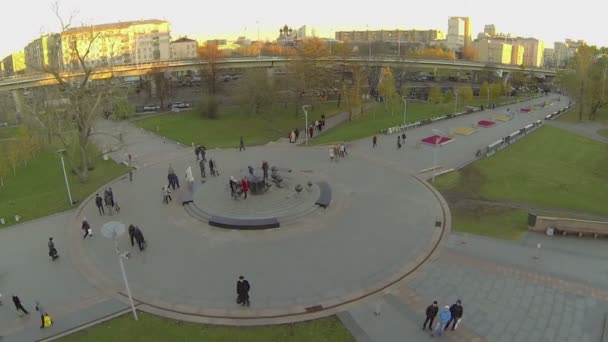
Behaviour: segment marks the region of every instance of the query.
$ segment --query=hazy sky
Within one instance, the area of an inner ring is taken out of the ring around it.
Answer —
[[[379,0],[370,1],[348,0],[220,0],[216,1],[199,0],[64,0],[59,3],[66,18],[70,12],[77,11],[76,22],[94,24],[110,22],[156,18],[169,20],[172,24],[172,36],[186,35],[197,38],[226,38],[233,39],[242,34],[254,39],[258,38],[256,20],[259,24],[261,38],[275,39],[279,28],[286,24],[295,29],[303,25],[316,28],[319,35],[328,36],[336,30],[365,29],[410,29],[440,29],[447,32],[447,20],[449,16],[468,16],[472,19],[474,36],[483,29],[483,24],[496,24],[499,31],[524,36],[531,36],[542,39],[552,47],[553,41],[562,41],[566,38],[583,39],[592,44],[608,45],[608,35],[604,24],[608,2],[597,0],[579,0],[564,6],[557,2],[526,0],[495,1],[477,0],[435,0],[431,1]],[[2,19],[0,23],[0,58],[23,47],[42,32],[58,31],[59,25],[51,10],[51,0],[18,0],[10,2],[10,6],[2,6]]]

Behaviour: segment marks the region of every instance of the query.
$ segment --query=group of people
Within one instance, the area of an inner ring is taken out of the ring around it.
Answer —
[[[167,177],[168,181],[168,188],[170,188],[173,190],[178,189],[180,188],[179,179],[174,170],[171,164],[169,164],[168,175]]]
[[[218,170],[216,161],[211,158],[210,158],[208,162],[210,176],[219,176],[219,172]],[[205,160],[200,160],[199,162],[199,166],[201,174],[201,177],[205,178],[206,176],[206,165]]]
[[[461,300],[457,300],[453,305],[449,306],[446,305],[440,313],[437,301],[434,302],[426,308],[426,318],[423,324],[423,330],[426,330],[428,325],[428,330],[432,331],[432,336],[441,336],[449,327],[451,323],[453,332],[457,327],[463,315],[463,308]],[[433,325],[435,318],[439,313],[439,320],[433,329]]]
[[[235,199],[239,198],[242,194],[245,200],[247,197],[249,189],[249,183],[247,179],[243,178],[240,182],[232,176],[231,176],[229,181],[229,185],[231,192],[231,196]]]
[[[296,143],[299,137],[299,130],[300,129],[296,128],[295,129],[291,131],[288,137],[290,143]]]
[[[400,133],[402,134],[397,135],[397,149],[401,149],[405,144],[407,136],[406,136],[405,132]],[[372,138],[372,148],[374,148],[378,147],[378,140],[376,135],[375,134]]]
[[[197,160],[197,161],[202,160],[202,161],[206,161],[206,147],[203,145],[197,145],[195,148],[195,153]]]
[[[41,321],[40,329],[46,328],[50,327],[53,323],[50,314],[46,310],[40,303],[39,301],[35,301],[35,310],[39,312]],[[12,294],[12,300],[16,310],[19,315],[26,314],[24,315],[29,315],[29,312],[25,308],[22,303],[20,298],[16,294]],[[1,298],[1,293],[0,296]],[[0,304],[1,306],[1,301]]]
[[[112,214],[113,209],[115,209],[117,213],[121,210],[114,198],[113,192],[110,186],[104,192],[103,199],[97,192],[95,199],[95,203],[98,209],[100,215],[105,215],[104,204],[108,211],[109,215],[113,215]]]
[[[315,120],[315,122],[311,123],[308,128],[309,137],[311,138],[313,137],[315,128],[320,132],[322,131],[325,125],[325,115],[322,115],[320,120]]]
[[[330,147],[329,149],[330,161],[338,161],[338,158],[343,158],[348,155],[345,144],[344,143],[340,143]]]

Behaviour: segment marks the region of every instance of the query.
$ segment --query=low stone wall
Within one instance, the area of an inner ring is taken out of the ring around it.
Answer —
[[[600,236],[608,236],[608,222],[594,221],[573,219],[553,217],[544,216],[540,216],[530,213],[528,217],[528,230],[545,233],[549,227],[554,229],[554,234],[560,234],[564,235],[571,234],[578,234],[579,236],[590,235],[595,237]]]

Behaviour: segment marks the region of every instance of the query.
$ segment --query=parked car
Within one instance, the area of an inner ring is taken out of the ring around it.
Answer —
[[[161,110],[160,106],[156,105],[146,105],[148,106],[144,106],[143,109],[144,112],[157,112]]]
[[[189,103],[179,102],[175,102],[170,104],[170,108],[176,108],[181,109],[190,108],[191,106],[191,104]]]

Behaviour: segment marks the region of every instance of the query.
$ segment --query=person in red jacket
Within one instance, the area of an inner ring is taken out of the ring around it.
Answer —
[[[249,189],[249,185],[247,180],[248,179],[244,178],[242,180],[242,190],[244,195],[244,199],[247,199],[247,194]]]

